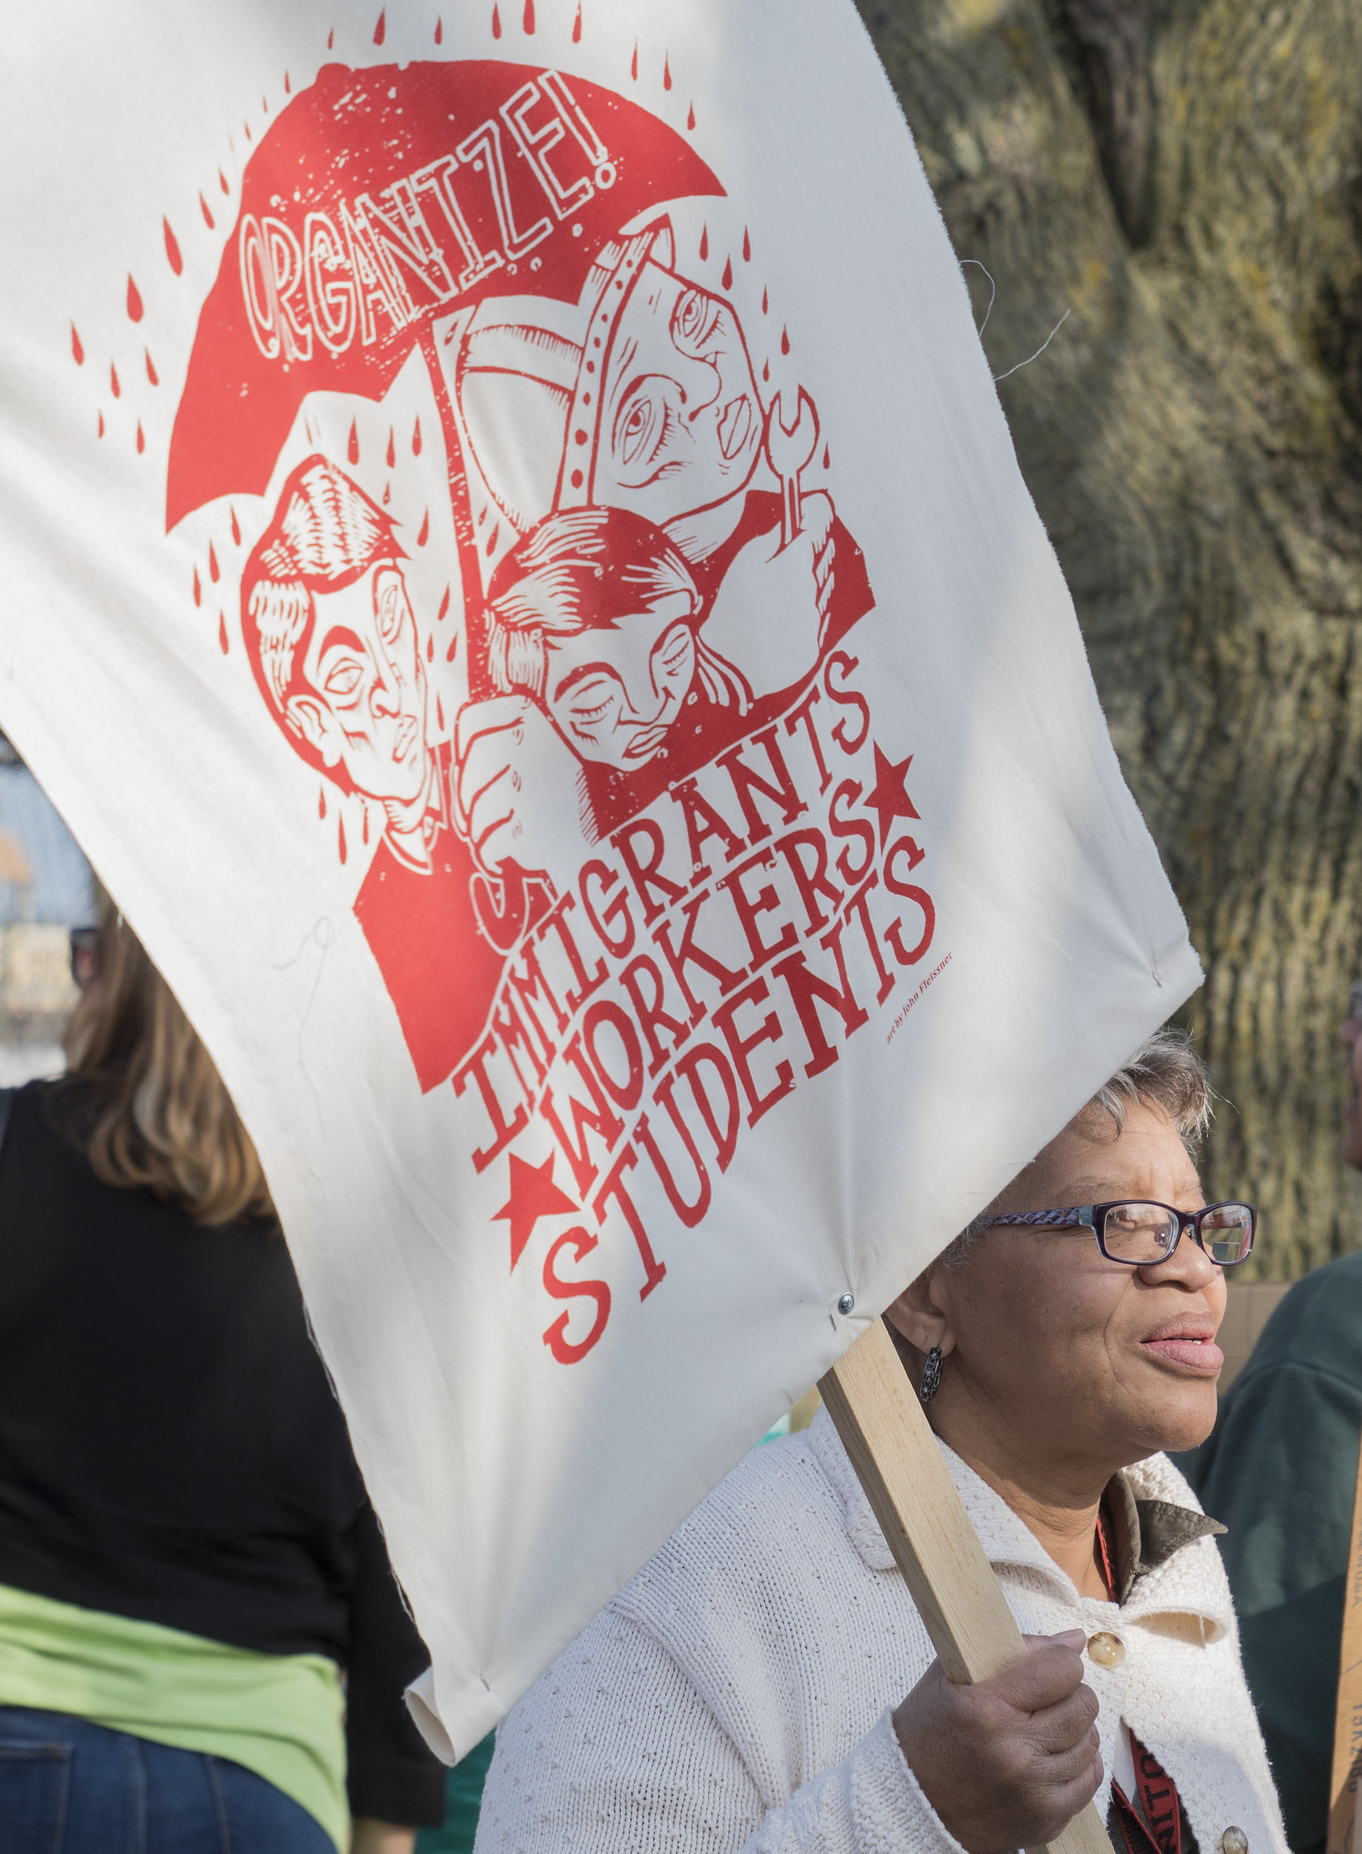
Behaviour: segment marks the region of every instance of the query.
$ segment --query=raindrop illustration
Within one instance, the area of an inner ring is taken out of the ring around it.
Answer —
[[[390,502],[391,496],[391,482],[385,483],[382,499],[383,506],[387,506]]]
[[[525,0],[522,22],[523,32],[528,36],[534,35],[536,27],[534,0]]]
[[[749,229],[745,226],[742,250],[742,256],[745,263],[750,262],[751,256],[751,246]]]
[[[428,508],[424,514],[422,524],[417,539],[418,546],[424,547],[427,543],[429,536],[430,520]]]
[[[209,230],[214,229],[215,222],[211,211],[202,192],[200,192],[199,199],[202,215]]]
[[[328,32],[327,49],[330,50],[334,48],[334,27]]]
[[[664,90],[670,91],[672,87],[672,78],[670,70],[669,53],[664,58],[664,63],[663,84]]]
[[[707,224],[702,227],[702,232],[699,247],[699,257],[702,262],[706,261],[708,257],[709,246]]]
[[[762,301],[762,311],[763,315],[769,313],[769,291],[764,287]]]
[[[373,43],[380,46],[384,43],[386,32],[386,7],[380,13],[373,34]]]
[[[476,526],[480,529],[483,525],[489,511],[489,506],[485,506],[482,510],[477,513],[476,520]]]
[[[226,196],[230,196],[230,187],[221,169],[219,171],[219,180],[222,193]]]
[[[694,131],[696,124],[696,117],[693,102],[688,110],[687,126],[688,130]]]
[[[111,363],[110,372],[110,378],[111,390],[114,397],[117,398],[121,395],[121,388],[115,364]]]
[[[353,465],[359,462],[359,446],[356,422],[353,418],[348,438],[347,451],[348,461]]]
[[[252,142],[253,138],[249,127],[249,123],[243,119],[243,129],[248,143]]]
[[[240,546],[241,534],[239,522],[234,507],[229,507],[231,535],[234,545]]]
[[[787,328],[783,327],[781,341],[781,352],[783,356],[787,356],[790,351],[790,342]]]
[[[442,622],[448,614],[451,598],[451,587],[446,586],[437,614],[437,622]]]
[[[362,841],[365,846],[369,843],[370,833],[370,823],[368,806],[366,802],[363,807],[362,820]]]
[[[458,633],[457,629],[453,634],[449,645],[446,652],[446,662],[451,663],[455,660],[458,647]]]
[[[582,8],[579,0],[572,30],[572,40],[573,44],[580,43],[582,34]]]
[[[98,415],[98,424],[97,437],[102,438],[105,432],[105,425],[104,416],[101,409]]]
[[[639,68],[638,47],[638,42],[636,39],[633,51],[630,70],[631,78],[637,81]]]
[[[208,561],[210,580],[216,584],[220,576],[220,570],[214,544],[210,541]]]
[[[74,323],[71,323],[71,345],[73,357],[77,365],[83,365],[85,357],[84,349]]]
[[[159,386],[159,378],[149,350],[144,350],[146,370],[149,383],[154,387]]]
[[[499,6],[494,4],[492,13],[491,30],[494,39],[499,39],[502,31]]]
[[[830,468],[830,448],[826,443],[823,458],[823,468],[826,470]]]
[[[731,289],[733,281],[733,271],[731,258],[726,259],[724,270],[722,276],[722,286],[725,291]]]
[[[769,360],[763,362],[762,378],[764,383],[769,383],[770,377],[770,371]]]
[[[192,590],[195,607],[201,606],[202,589],[200,575],[196,566],[193,572],[193,579]]]
[[[326,787],[323,785],[319,790],[319,799],[318,814],[320,820],[325,820],[327,813],[327,798]]]
[[[488,538],[486,545],[486,554],[490,557],[494,551],[499,537],[499,524],[497,522]]]
[[[434,663],[434,638],[432,633],[427,639],[426,653],[428,662]]]
[[[144,311],[142,299],[131,273],[128,278],[126,301],[128,316],[134,322],[139,322],[142,318]]]
[[[219,638],[219,643],[222,654],[228,655],[230,646],[225,621],[225,617],[220,611]]]
[[[345,864],[347,860],[347,846],[343,815],[338,815],[338,850],[340,863]]]
[[[167,218],[163,217],[163,236],[167,258],[173,273],[178,276],[182,273],[183,261],[179,245]]]
[[[437,19],[434,35],[434,41],[437,46],[442,43],[443,35],[442,16]]]
[[[394,467],[395,461],[394,433],[391,426],[386,454],[386,461],[389,468]]]
[[[262,94],[262,114],[268,114],[268,107],[267,98]]]
[[[291,94],[291,82],[289,72],[286,70],[284,75],[283,84],[285,94]]]
[[[420,456],[422,448],[422,440],[419,416],[415,419],[411,444],[413,456]]]
[[[437,729],[442,736],[445,728],[445,721],[443,711],[442,697],[437,693]]]

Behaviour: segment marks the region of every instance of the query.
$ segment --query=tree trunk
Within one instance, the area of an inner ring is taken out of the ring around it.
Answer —
[[[1337,1156],[1348,1074],[1336,1031],[1362,967],[1362,134],[1362,7],[1336,0],[859,0],[915,136],[982,319],[997,286],[983,336],[1024,471],[1072,588],[1114,741],[1187,914],[1208,981],[1186,1012],[1225,1099],[1205,1157],[1208,1193],[1255,1200],[1264,1215],[1258,1253],[1243,1273],[1285,1279],[1362,1244],[1362,1191]]]

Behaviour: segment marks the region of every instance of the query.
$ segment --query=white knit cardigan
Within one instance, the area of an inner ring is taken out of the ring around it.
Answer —
[[[890,1713],[935,1657],[924,1628],[829,1418],[821,1412],[808,1432],[755,1450],[561,1656],[501,1726],[484,1796],[475,1854],[546,1854],[563,1850],[647,1854],[963,1854],[920,1790],[894,1734]],[[1117,1635],[1126,1649],[1120,1666],[1088,1665],[1085,1676],[1099,1697],[1103,1764],[1109,1773],[1118,1722],[1123,1719],[1175,1780],[1202,1854],[1219,1854],[1226,1829],[1242,1829],[1251,1854],[1286,1854],[1280,1813],[1242,1669],[1229,1590],[1213,1538],[1198,1538],[1139,1579],[1123,1607],[1081,1595],[1008,1506],[951,1451],[941,1451],[1023,1631],[1047,1634],[1074,1628]],[[1190,1489],[1164,1456],[1128,1471],[1134,1495],[1196,1508]],[[1097,1798],[1105,1815],[1110,1779]]]

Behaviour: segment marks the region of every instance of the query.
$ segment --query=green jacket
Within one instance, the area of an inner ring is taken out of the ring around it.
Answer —
[[[1213,1436],[1184,1466],[1206,1510],[1227,1524],[1228,1535],[1219,1540],[1240,1621],[1244,1662],[1281,1800],[1288,1839],[1296,1854],[1316,1854],[1325,1844],[1344,1596],[1362,1420],[1362,1253],[1318,1269],[1293,1287],[1265,1327],[1251,1358],[1225,1398]]]

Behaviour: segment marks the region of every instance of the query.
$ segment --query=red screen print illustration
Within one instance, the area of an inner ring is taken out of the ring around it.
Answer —
[[[741,322],[729,301],[678,273],[672,231],[666,225],[602,249],[575,304],[540,295],[493,298],[435,333],[469,482],[483,487],[514,547],[499,560],[486,590],[488,676],[499,693],[530,696],[537,715],[504,701],[462,718],[465,739],[486,736],[478,770],[519,774],[517,815],[532,808],[524,777],[531,765],[547,786],[575,777],[583,798],[575,849],[586,848],[780,709],[872,601],[860,553],[822,490],[801,497],[798,480],[818,444],[817,412],[802,392],[793,429],[785,429],[778,395],[762,404]],[[671,590],[650,598],[644,589],[659,569]],[[569,714],[562,698],[568,676],[580,683]],[[763,467],[781,493],[753,486]],[[608,726],[588,722],[602,704],[611,718]],[[515,741],[495,744],[495,734],[511,725]]]
[[[168,524],[227,493],[262,499],[240,586],[240,628],[261,700],[299,760],[378,824],[354,905],[425,1090],[447,1080],[479,1045],[512,951],[548,918],[596,847],[675,785],[787,712],[873,601],[860,552],[834,510],[816,407],[807,392],[759,387],[747,331],[728,289],[677,254],[683,203],[721,199],[724,189],[680,133],[620,94],[552,71],[491,61],[323,70],[263,137],[247,164],[237,224],[202,314],[170,451]],[[414,563],[430,532],[429,499],[393,494],[391,439],[385,465],[359,455],[355,423],[409,389],[415,363],[428,429],[442,443],[446,592],[437,612]],[[458,701],[437,694],[435,674],[457,657]],[[458,643],[435,656],[451,588]]]
[[[439,738],[395,524],[339,466],[312,455],[287,478],[274,519],[248,559],[241,586],[242,633],[258,687],[298,755],[345,791],[370,799],[383,818],[382,834],[354,907],[381,967],[419,1076],[427,1087],[443,1079],[478,1035],[501,975],[503,956],[477,919],[467,849],[449,828],[450,742]]]

